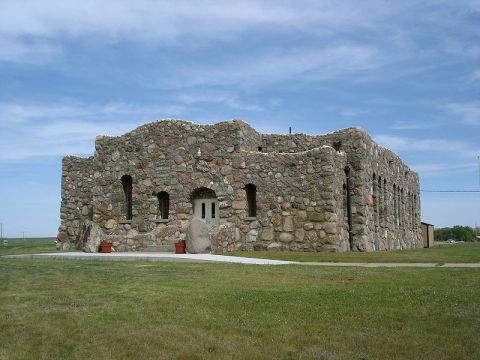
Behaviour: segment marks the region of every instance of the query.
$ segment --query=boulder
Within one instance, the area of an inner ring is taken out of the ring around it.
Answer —
[[[81,249],[85,252],[93,253],[99,251],[99,247],[100,243],[105,239],[105,235],[99,225],[90,220],[85,220],[82,226],[81,231],[79,238],[79,244]]]
[[[206,223],[199,219],[193,218],[190,222],[188,229],[188,235],[186,241],[186,249],[188,253],[198,254],[199,253],[211,253],[211,241],[209,235],[209,229]]]

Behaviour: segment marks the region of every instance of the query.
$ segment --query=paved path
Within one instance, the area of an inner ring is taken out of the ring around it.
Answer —
[[[410,268],[431,268],[435,267],[444,268],[480,268],[480,263],[382,263],[363,263],[341,262],[300,262],[276,260],[230,256],[207,254],[182,254],[143,252],[122,252],[106,254],[100,253],[68,252],[50,253],[36,254],[14,255],[4,256],[7,258],[31,258],[36,259],[45,258],[72,259],[119,260],[132,260],[155,261],[172,261],[229,263],[265,265],[293,265],[316,266],[351,267],[360,267],[375,268],[384,267],[397,268],[401,267]]]
[[[144,252],[121,252],[105,254],[101,253],[67,252],[61,253],[28,254],[22,255],[11,255],[6,257],[23,258],[46,258],[69,259],[78,259],[113,260],[133,260],[156,261],[170,261],[203,262],[255,264],[260,265],[275,265],[296,264],[293,262],[287,261],[252,258],[207,254],[180,254],[166,253]]]

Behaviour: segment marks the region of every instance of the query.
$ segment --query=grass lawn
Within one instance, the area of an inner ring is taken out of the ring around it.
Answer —
[[[307,262],[401,262],[409,263],[413,262],[448,263],[469,263],[480,262],[480,242],[474,243],[441,244],[431,248],[410,249],[375,252],[359,252],[337,253],[291,252],[287,251],[283,252],[260,251],[240,252],[229,253],[228,255],[250,257]]]
[[[0,260],[0,359],[349,359],[480,359],[480,271],[476,269],[404,269],[371,269],[287,266],[255,266],[224,264],[194,264],[190,263],[4,259]]]
[[[18,239],[8,239],[8,245],[0,244],[0,256],[4,255],[25,254],[39,253],[52,252],[57,252],[56,248],[54,244],[55,238],[51,237],[52,238],[27,238],[24,240],[20,238]]]

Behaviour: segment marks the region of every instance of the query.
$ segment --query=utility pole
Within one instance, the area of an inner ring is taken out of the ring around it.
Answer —
[[[0,241],[3,246],[3,223],[0,223]]]
[[[476,225],[476,240],[479,241],[480,241],[480,227]],[[479,173],[478,171],[479,179],[479,186],[480,184],[480,154],[478,157],[477,155],[478,165],[478,169]]]

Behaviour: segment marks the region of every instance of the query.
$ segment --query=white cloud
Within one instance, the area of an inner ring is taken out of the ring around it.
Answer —
[[[469,82],[474,82],[480,80],[480,69],[476,69],[472,74],[470,77]]]
[[[41,64],[50,62],[52,59],[61,57],[63,54],[63,49],[58,45],[44,41],[34,40],[28,41],[3,37],[0,37],[0,61],[31,64]]]
[[[121,37],[165,40],[169,40],[185,36],[222,38],[260,26],[276,28],[302,28],[317,25],[316,32],[327,32],[340,25],[356,26],[370,26],[373,19],[394,11],[399,7],[390,3],[390,10],[377,1],[369,1],[360,6],[355,2],[318,1],[306,0],[293,3],[284,1],[247,0],[238,2],[220,2],[212,0],[192,1],[185,0],[165,1],[139,0],[135,1],[123,0],[82,1],[46,0],[40,1],[4,0],[0,5],[0,14],[4,14],[0,23],[0,33],[12,36],[29,36],[50,37],[61,34],[77,37],[97,33],[105,37],[116,38]]]
[[[345,109],[340,111],[340,115],[343,117],[350,118],[357,118],[362,117],[369,113],[369,111],[368,110],[360,109]]]
[[[454,115],[458,116],[466,123],[471,125],[480,126],[480,102],[467,102],[465,103],[451,103],[446,105],[445,108],[449,111]]]
[[[439,122],[429,121],[425,121],[421,122],[421,121],[414,122],[400,121],[396,121],[391,127],[391,129],[398,130],[412,130],[429,129],[434,128],[439,126]]]
[[[463,162],[461,163],[421,163],[412,165],[412,168],[422,176],[442,176],[454,173],[456,174],[475,171],[477,166],[474,162]]]
[[[248,111],[262,111],[263,107],[253,104],[249,104],[242,101],[236,96],[224,94],[187,93],[179,95],[178,100],[183,103],[188,105],[200,103],[204,103],[221,104],[229,107],[233,109],[243,110]]]
[[[178,114],[183,111],[183,107],[145,106],[120,102],[97,105],[91,105],[80,103],[67,102],[60,105],[0,103],[0,128],[2,132],[2,140],[0,144],[0,161],[12,161],[41,156],[59,156],[69,154],[92,154],[94,150],[94,137],[99,134],[120,135],[146,122],[155,120],[161,114]],[[135,117],[135,121],[129,120]]]
[[[396,152],[415,152],[419,151],[430,152],[442,152],[459,156],[466,158],[475,158],[480,151],[479,145],[473,145],[467,142],[455,140],[447,139],[410,138],[386,134],[378,134],[373,137],[376,142],[385,147],[391,149]]]
[[[197,66],[185,70],[179,82],[184,85],[194,86],[203,85],[230,85],[234,84],[248,86],[259,84],[266,84],[295,79],[295,81],[318,81],[328,79],[358,71],[365,71],[380,66],[382,61],[377,55],[376,49],[369,47],[346,45],[327,48],[303,48],[284,50],[277,50],[265,51],[261,54],[252,54],[247,58],[228,62],[223,66]]]

